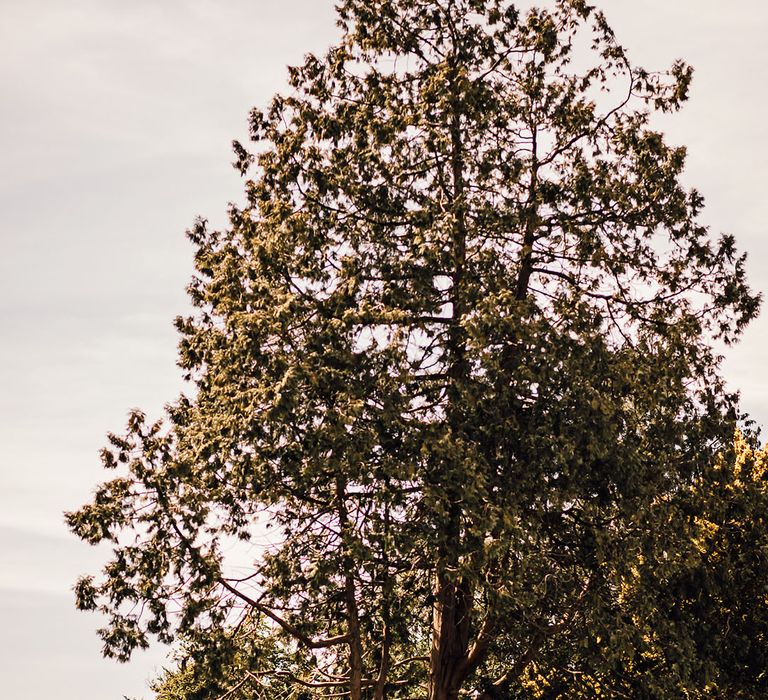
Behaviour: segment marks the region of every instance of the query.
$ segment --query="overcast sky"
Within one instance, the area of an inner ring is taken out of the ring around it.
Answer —
[[[73,611],[70,587],[77,574],[97,568],[100,554],[66,534],[61,513],[84,502],[102,475],[97,455],[107,430],[122,430],[128,408],[139,406],[155,417],[180,390],[172,318],[186,309],[184,289],[191,272],[191,248],[182,234],[199,213],[222,225],[227,201],[240,199],[241,183],[231,167],[230,140],[244,137],[247,109],[265,103],[285,82],[285,64],[299,62],[306,51],[321,51],[336,37],[331,0],[132,0],[0,0],[0,448],[0,689],[9,700],[120,700],[124,695],[151,698],[145,684],[163,658],[163,649],[145,654],[126,667],[99,659],[95,617]],[[752,285],[768,294],[768,240],[764,234],[768,164],[765,85],[768,79],[768,4],[761,0],[608,0],[602,4],[617,34],[637,63],[660,69],[682,56],[697,68],[691,101],[682,113],[660,123],[671,141],[690,147],[686,181],[706,195],[708,206],[703,218],[715,232],[730,231],[749,254]],[[741,389],[744,405],[761,424],[768,426],[768,371],[762,359],[768,339],[768,313],[748,330],[740,346],[729,351],[724,369],[733,387]]]

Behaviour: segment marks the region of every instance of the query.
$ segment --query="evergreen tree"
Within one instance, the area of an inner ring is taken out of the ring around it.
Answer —
[[[339,0],[343,40],[322,58],[310,55],[289,73],[290,92],[250,115],[251,148],[235,143],[236,165],[246,177],[247,205],[231,209],[229,228],[215,232],[201,219],[188,234],[196,248],[196,273],[189,290],[196,314],[178,320],[181,367],[195,389],[169,406],[164,424],[133,411],[125,435],[110,435],[103,463],[124,472],[99,488],[92,502],[67,517],[74,532],[89,542],[112,541],[115,555],[99,580],[86,576],[77,585],[78,607],[107,613],[103,652],[125,660],[153,634],[165,642],[179,634],[202,668],[232,658],[221,643],[244,618],[258,618],[284,641],[292,697],[347,694],[350,698],[455,700],[465,690],[513,697],[539,665],[575,664],[591,638],[600,649],[601,669],[616,668],[639,634],[630,620],[611,641],[599,641],[593,631],[616,627],[618,591],[628,572],[655,553],[684,551],[688,537],[658,504],[688,491],[732,439],[737,403],[722,387],[713,340],[733,341],[758,309],[731,236],[712,237],[698,219],[703,197],[679,183],[686,151],[669,145],[648,123],[653,110],[675,111],[686,98],[692,71],[682,63],[661,75],[632,66],[600,12],[578,0],[522,12],[506,0]],[[699,683],[696,651],[680,655],[678,677],[663,676],[651,697],[678,697],[681,684]],[[224,560],[232,539],[251,545],[253,569],[237,576]],[[658,602],[646,594],[633,601],[635,620],[649,618]],[[568,697],[553,689],[539,697]]]

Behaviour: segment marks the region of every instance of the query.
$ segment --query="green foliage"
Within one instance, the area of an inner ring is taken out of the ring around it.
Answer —
[[[327,53],[289,70],[290,92],[251,114],[252,151],[235,144],[236,166],[246,177],[247,206],[231,208],[229,228],[215,232],[201,219],[188,234],[196,249],[196,273],[188,290],[197,313],[179,320],[179,365],[195,389],[169,406],[164,424],[133,411],[125,436],[110,435],[103,465],[121,472],[68,520],[75,533],[89,542],[112,541],[115,555],[100,579],[78,583],[78,606],[108,614],[104,652],[124,660],[152,634],[165,641],[179,636],[195,670],[205,669],[245,615],[258,620],[248,638],[256,656],[280,638],[288,674],[272,673],[296,697],[348,693],[352,699],[429,696],[430,700],[455,700],[461,690],[571,698],[633,686],[632,697],[685,697],[706,686],[718,661],[685,626],[646,620],[670,620],[683,560],[688,562],[692,526],[679,527],[677,503],[707,476],[735,430],[736,398],[724,391],[712,340],[733,341],[759,308],[730,235],[714,239],[697,220],[703,198],[679,184],[686,151],[669,145],[649,125],[651,110],[675,111],[686,98],[692,70],[680,63],[663,75],[632,66],[599,11],[575,0],[522,13],[503,0],[343,0],[338,7],[344,39]],[[253,655],[235,644],[221,673],[173,675],[163,687],[167,697],[214,697],[242,680],[248,693],[260,693],[242,674]],[[754,698],[755,675],[734,655],[727,681]],[[235,540],[253,552],[253,569],[236,575],[225,559]],[[698,619],[697,605],[678,602],[687,617]]]
[[[489,662],[501,681],[482,685],[486,698],[593,698],[597,697],[666,698],[686,697],[696,700],[719,698],[757,698],[765,695],[768,683],[765,671],[768,654],[768,587],[765,576],[768,552],[768,451],[756,449],[738,432],[734,443],[723,451],[702,478],[677,494],[658,501],[650,518],[657,527],[653,532],[643,528],[624,543],[634,555],[620,560],[628,568],[613,567],[604,574],[612,579],[612,596],[596,603],[577,625],[543,642],[536,657],[518,678],[512,678],[498,658]],[[242,683],[244,660],[280,655],[280,647],[269,645],[263,635],[238,634],[236,661],[194,677],[190,668],[167,675],[157,700],[191,700],[195,698],[215,698],[227,687],[237,699],[260,697],[258,689]],[[290,678],[282,687],[266,697],[291,696]],[[284,668],[296,668],[296,660],[280,657]],[[674,550],[667,549],[672,532],[676,537]],[[269,669],[280,665],[270,658]],[[211,682],[215,678],[226,678],[225,683]],[[192,689],[208,694],[192,695]]]
[[[301,660],[296,658],[271,635],[269,631],[249,617],[233,630],[225,632],[215,630],[209,637],[204,655],[194,648],[182,648],[176,656],[180,666],[174,670],[166,670],[153,686],[157,700],[215,700],[224,696],[235,699],[262,700],[279,698],[301,700],[302,692],[294,692],[293,674],[302,669]]]
[[[612,593],[593,609],[583,628],[570,630],[571,643],[556,650],[563,640],[551,640],[554,647],[529,666],[518,684],[506,684],[503,690],[518,698],[563,698],[626,697],[648,699],[685,697],[697,700],[720,698],[764,698],[768,685],[765,670],[768,651],[768,620],[766,572],[768,549],[768,452],[755,449],[740,432],[733,443],[718,456],[710,469],[686,489],[659,499],[651,513],[642,517],[654,523],[656,530],[642,529],[624,543],[632,555],[624,558],[625,565],[611,567]]]

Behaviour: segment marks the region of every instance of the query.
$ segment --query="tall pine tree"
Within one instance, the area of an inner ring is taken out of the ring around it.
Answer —
[[[247,682],[291,688],[294,695],[453,700],[471,690],[512,696],[539,663],[560,653],[567,673],[580,673],[575,661],[591,630],[616,627],[626,572],[642,560],[676,551],[686,536],[659,505],[688,490],[733,436],[736,400],[724,390],[712,341],[733,341],[758,309],[730,235],[714,239],[697,220],[703,198],[680,185],[685,149],[671,146],[648,123],[653,110],[675,111],[686,98],[692,70],[680,62],[661,75],[632,66],[601,13],[579,0],[522,12],[506,0],[339,0],[342,41],[322,58],[311,55],[289,74],[290,91],[250,117],[251,147],[235,144],[237,166],[246,177],[247,205],[231,209],[229,228],[213,232],[202,219],[188,234],[196,248],[196,274],[189,289],[196,315],[178,319],[181,367],[195,388],[168,407],[166,422],[149,422],[136,410],[124,435],[110,435],[103,464],[123,470],[68,520],[75,533],[89,542],[112,541],[115,556],[98,580],[87,576],[77,584],[78,606],[107,613],[103,651],[124,660],[152,634],[165,641],[181,636],[195,665],[213,676],[229,663]],[[283,641],[274,668],[242,662],[242,634],[273,653],[275,637]],[[234,539],[251,553],[254,567],[239,575],[225,561]],[[675,697],[689,670],[659,680],[661,697]],[[627,622],[610,645],[643,644]],[[649,655],[647,674],[664,667],[665,659]]]

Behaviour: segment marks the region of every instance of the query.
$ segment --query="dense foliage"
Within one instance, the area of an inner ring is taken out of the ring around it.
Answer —
[[[739,432],[733,444],[723,451],[702,477],[674,495],[660,498],[654,508],[655,532],[644,533],[651,541],[633,550],[638,556],[611,570],[613,597],[604,599],[601,620],[585,610],[580,624],[548,638],[517,677],[499,664],[497,682],[486,685],[481,698],[658,698],[763,698],[768,690],[768,615],[766,573],[768,565],[768,451],[755,449]],[[290,697],[299,660],[289,655],[287,646],[251,627],[227,636],[227,652],[216,655],[218,666],[205,665],[211,655],[197,656],[182,648],[183,670],[168,671],[156,686],[158,700],[212,700],[226,695],[234,700]],[[675,550],[665,549],[666,540],[658,534],[675,532]]]
[[[133,411],[125,435],[110,435],[103,464],[122,471],[68,520],[75,532],[89,542],[112,541],[115,555],[99,580],[87,576],[77,584],[78,606],[107,613],[104,653],[126,659],[153,634],[165,642],[180,636],[190,664],[167,682],[189,685],[167,698],[218,698],[239,682],[252,694],[264,682],[276,696],[457,699],[460,692],[481,691],[492,697],[595,697],[678,698],[719,687],[718,661],[732,665],[725,678],[749,698],[757,685],[746,658],[719,653],[718,641],[690,619],[725,625],[729,612],[709,613],[717,599],[679,593],[697,586],[695,569],[679,569],[694,539],[730,551],[727,539],[681,526],[679,516],[694,484],[706,484],[734,433],[737,405],[722,387],[713,340],[734,341],[758,308],[730,236],[714,239],[697,220],[703,198],[679,184],[686,151],[669,145],[648,125],[652,110],[675,111],[686,97],[692,71],[682,63],[659,75],[631,65],[600,12],[577,0],[522,12],[505,0],[342,0],[337,4],[344,39],[323,58],[311,56],[290,72],[290,92],[251,114],[252,151],[236,143],[237,165],[246,177],[247,205],[232,208],[229,228],[213,232],[202,219],[190,232],[198,271],[188,290],[197,313],[176,322],[181,336],[179,363],[195,389],[169,406],[164,424]],[[245,572],[226,561],[232,551],[251,557]],[[727,584],[727,562],[717,577]]]

